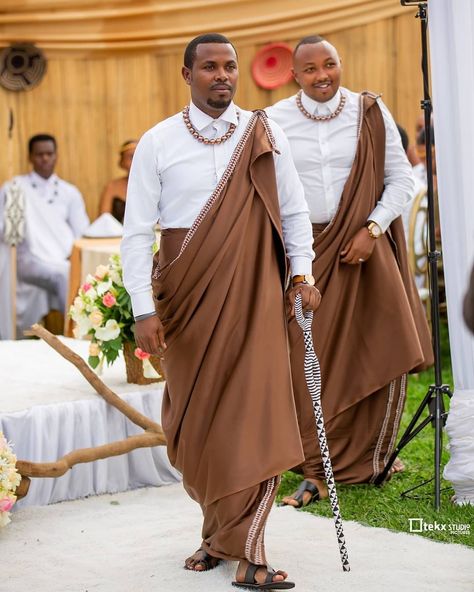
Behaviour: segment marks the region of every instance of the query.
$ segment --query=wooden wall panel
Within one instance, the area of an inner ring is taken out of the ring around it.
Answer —
[[[100,191],[109,179],[119,174],[117,149],[124,140],[139,136],[158,121],[180,110],[188,100],[189,91],[181,77],[183,44],[145,51],[105,53],[100,52],[84,53],[47,51],[48,71],[42,83],[30,92],[11,93],[0,88],[0,143],[5,147],[4,157],[0,159],[0,182],[28,169],[26,150],[27,139],[35,133],[50,132],[58,137],[60,158],[57,173],[79,186],[84,195],[90,216],[96,216]],[[245,35],[237,36],[236,43],[239,55],[240,79],[236,101],[244,108],[263,107],[297,91],[294,81],[274,91],[267,91],[257,87],[251,78],[250,68],[253,57],[259,48],[269,41],[285,41],[294,46],[301,36],[312,33],[323,34],[338,47],[344,63],[343,84],[354,90],[366,89],[383,93],[383,98],[399,122],[406,127],[413,137],[414,122],[420,110],[421,87],[419,25],[410,9],[401,12],[397,10],[377,20],[370,19],[347,28],[338,27],[329,20],[322,20],[327,28],[316,29],[314,20],[308,19],[294,29],[288,22],[286,32],[251,38]],[[365,3],[359,1],[339,0],[339,2],[317,2],[318,8],[351,5],[362,7]],[[13,142],[9,143],[7,135],[8,108],[13,108],[15,119]],[[131,1],[130,5],[150,5],[154,3]],[[33,0],[38,4],[47,5],[47,0]],[[88,0],[83,0],[84,5],[93,6]],[[23,5],[26,0],[11,3]],[[203,4],[210,5],[210,0],[203,0]],[[380,5],[390,6],[383,0]],[[123,2],[117,6],[129,6]],[[98,1],[99,7],[106,3]]]

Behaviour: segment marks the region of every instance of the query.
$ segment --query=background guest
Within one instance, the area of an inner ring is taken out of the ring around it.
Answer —
[[[4,241],[4,226],[5,202],[14,180],[19,188],[25,204],[25,239],[19,244],[17,252],[17,274],[18,280],[16,292],[17,334],[21,335],[23,330],[42,319],[51,309],[64,313],[69,277],[69,259],[74,241],[83,234],[89,223],[83,198],[77,187],[58,177],[54,172],[57,161],[57,140],[49,134],[40,134],[32,137],[28,142],[29,160],[33,169],[29,174],[19,176],[5,184],[0,191],[0,258],[4,260],[9,257],[9,247]],[[4,338],[13,337],[10,331],[11,317],[0,315],[0,336]],[[9,302],[11,297],[2,286],[1,302]]]
[[[100,204],[100,214],[106,213],[110,213],[121,223],[123,223],[125,208],[125,204],[129,174],[134,154],[137,144],[137,140],[128,140],[122,144],[119,152],[120,156],[119,165],[126,173],[126,175],[112,180],[105,187],[102,194]]]

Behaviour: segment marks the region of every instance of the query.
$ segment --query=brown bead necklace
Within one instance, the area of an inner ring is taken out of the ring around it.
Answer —
[[[338,106],[334,112],[324,116],[320,115],[314,115],[308,112],[304,107],[302,103],[302,89],[296,94],[296,103],[299,109],[305,117],[314,121],[328,121],[335,118],[340,114],[344,107],[346,102],[346,98],[341,92],[341,97]]]
[[[213,139],[207,138],[199,133],[193,125],[190,120],[189,113],[189,106],[186,106],[182,112],[184,122],[187,128],[193,137],[198,141],[207,145],[218,145],[223,143],[231,137],[235,131],[237,126],[233,123],[231,123],[227,132],[223,135],[219,137]],[[237,121],[240,117],[240,114],[237,110]]]

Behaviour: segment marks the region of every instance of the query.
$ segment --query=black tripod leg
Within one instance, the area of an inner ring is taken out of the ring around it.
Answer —
[[[385,480],[390,470],[400,451],[429,423],[433,420],[433,415],[431,414],[415,429],[414,429],[426,406],[429,410],[435,388],[432,384],[429,389],[414,415],[405,431],[401,437],[398,444],[389,459],[387,464],[382,472],[378,475],[374,481],[375,485],[381,485]]]
[[[435,450],[434,454],[435,468],[435,488],[434,492],[435,498],[435,509],[439,511],[441,500],[440,494],[441,488],[441,463],[442,441],[443,417],[443,408],[442,393],[440,389],[436,394],[435,401]]]

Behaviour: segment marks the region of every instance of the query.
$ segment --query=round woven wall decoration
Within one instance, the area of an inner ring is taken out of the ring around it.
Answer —
[[[260,49],[255,56],[252,63],[252,75],[257,85],[265,89],[275,89],[289,82],[293,77],[291,72],[292,64],[292,50],[290,46],[285,43],[271,43]]]
[[[46,60],[41,50],[32,44],[21,43],[23,44],[14,44],[2,50],[0,54],[0,85],[5,88],[12,91],[19,91],[32,89],[40,83],[46,71]]]

